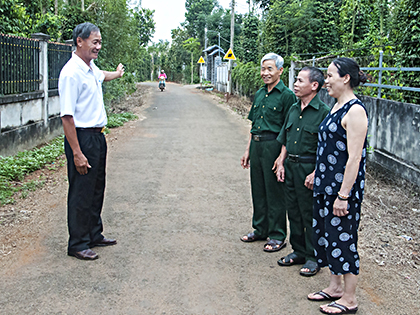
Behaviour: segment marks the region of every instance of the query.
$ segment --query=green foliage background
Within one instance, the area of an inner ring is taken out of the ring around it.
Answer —
[[[258,63],[265,53],[276,52],[285,58],[285,71],[282,77],[286,82],[290,60],[309,60],[313,57],[342,56],[354,57],[362,66],[378,66],[379,51],[384,50],[384,63],[391,67],[420,67],[420,1],[416,0],[248,0],[249,9],[247,14],[235,14],[234,47],[238,67],[232,73],[241,91],[252,94],[256,86],[263,84],[258,78]],[[103,47],[97,62],[100,67],[106,70],[113,70],[121,61],[127,70],[123,79],[105,84],[105,93],[107,105],[118,101],[124,94],[133,90],[136,82],[149,79],[151,72],[156,80],[158,72],[164,68],[170,81],[189,83],[191,75],[191,53],[183,43],[190,38],[197,39],[201,48],[192,50],[194,83],[198,83],[200,67],[196,62],[203,53],[204,48],[218,44],[218,34],[220,34],[220,46],[225,52],[229,48],[231,8],[222,8],[217,0],[185,0],[185,20],[172,31],[171,43],[160,39],[149,45],[154,31],[153,11],[141,7],[141,1],[137,0],[137,6],[129,6],[127,0],[86,0],[83,10],[79,0],[37,0],[0,0],[0,32],[28,37],[32,32],[45,32],[54,40],[60,41],[71,38],[71,32],[76,24],[87,21],[97,24],[102,31]],[[412,73],[389,73],[382,78],[385,84],[420,87],[420,77]],[[418,93],[404,93],[393,90],[385,90],[382,97],[413,102],[420,102]],[[332,60],[327,58],[316,66],[324,66]],[[377,91],[372,88],[366,90],[366,94],[375,95]],[[379,73],[371,72],[372,79],[377,79]],[[250,80],[241,79],[242,75]],[[251,76],[250,71],[256,71]]]
[[[154,11],[136,6],[131,8],[126,0],[85,0],[83,8],[80,1],[74,0],[41,0],[37,1],[23,0],[0,0],[0,33],[28,37],[33,33],[41,32],[51,36],[51,40],[61,42],[68,39],[72,39],[72,33],[75,26],[84,22],[90,22],[95,24],[100,28],[103,41],[102,48],[96,63],[101,69],[113,72],[119,63],[124,64],[126,72],[122,79],[112,81],[104,83],[104,96],[106,107],[110,106],[113,102],[117,102],[126,94],[132,93],[135,89],[136,82],[147,80],[152,70],[151,57],[147,48],[155,29],[155,23],[153,19]]]

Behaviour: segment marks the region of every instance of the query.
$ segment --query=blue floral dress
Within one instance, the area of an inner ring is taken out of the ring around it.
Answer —
[[[348,214],[342,217],[334,216],[333,211],[333,205],[341,186],[348,157],[346,132],[341,123],[343,118],[352,106],[361,106],[366,110],[364,105],[359,99],[353,99],[333,113],[330,112],[319,126],[318,137],[317,159],[315,172],[314,189],[313,228],[315,254],[319,267],[328,266],[334,275],[339,275],[350,273],[357,275],[359,271],[359,256],[357,250],[357,232],[359,224],[361,203],[363,199],[365,178],[367,138],[365,140],[357,178],[350,192],[348,202]]]

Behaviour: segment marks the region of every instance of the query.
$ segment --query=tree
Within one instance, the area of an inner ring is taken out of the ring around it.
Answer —
[[[206,18],[211,14],[217,3],[217,0],[186,0],[185,3],[186,12],[185,15],[186,19],[185,24],[186,29],[190,37],[198,38],[202,46],[204,46],[204,32],[206,25]]]
[[[154,43],[148,47],[148,53],[152,56],[153,64],[152,69],[153,73],[157,72],[163,69],[167,68],[168,52],[170,45],[171,44],[167,41],[159,40],[159,42],[158,43]],[[165,71],[168,77],[169,77],[169,75],[167,69]]]
[[[364,39],[369,32],[369,19],[371,18],[372,8],[373,8],[372,3],[373,0],[343,0],[340,13],[340,35],[345,48],[349,49],[353,48],[354,44]]]
[[[185,39],[183,47],[188,51],[190,51],[191,55],[191,84],[193,84],[194,80],[193,74],[194,64],[194,52],[200,51],[199,50],[200,46],[200,42],[195,38],[190,38],[186,40]]]
[[[397,66],[408,67],[420,67],[420,2],[416,0],[402,0],[396,3],[396,10],[393,21],[393,29],[391,33],[391,37],[394,42],[399,44],[397,55],[396,53]],[[413,87],[420,87],[420,79],[417,74],[409,73],[402,73],[399,78],[401,85]],[[405,101],[411,103],[418,98],[418,93],[412,92],[405,92],[403,95]]]
[[[226,52],[230,47],[230,39],[231,17],[231,9],[224,9],[218,6],[207,19],[207,28],[213,32],[208,31],[207,35],[209,44],[208,46],[218,44],[218,33],[220,33],[221,38],[220,45],[222,49]],[[241,14],[235,14],[234,41],[234,47],[239,47],[240,43],[240,37],[242,29],[243,17]]]
[[[248,13],[243,20],[243,26],[238,47],[236,50],[238,57],[245,63],[253,61],[256,62],[258,59],[259,52],[256,48],[258,47],[259,29],[259,20],[257,16],[252,13]]]
[[[11,34],[23,36],[27,36],[29,32],[30,18],[25,6],[24,6],[16,0],[2,0],[0,8],[0,33],[7,34]]]
[[[140,46],[146,46],[150,41],[154,33],[155,29],[155,23],[153,19],[154,11],[149,9],[143,8],[137,8],[137,7],[130,11],[135,21],[137,31],[137,35],[139,39]]]
[[[255,5],[259,5],[260,8],[264,10],[269,10],[270,5],[271,5],[277,0],[247,0],[249,1],[253,1]]]
[[[401,53],[405,56],[418,56],[415,59],[409,58],[403,63],[408,66],[420,66],[420,2],[416,0],[402,0],[397,2],[397,6],[392,25],[393,25],[393,29],[391,36],[396,43],[401,43]]]
[[[263,32],[264,42],[264,50],[277,52],[282,55],[289,55],[295,52],[308,54],[323,51],[330,51],[340,46],[340,40],[337,25],[340,25],[337,18],[340,0],[277,0],[270,8],[266,15],[266,19]]]
[[[171,46],[168,53],[168,65],[164,67],[166,67],[167,71],[168,79],[172,81],[179,82],[183,81],[186,76],[187,69],[186,66],[186,62],[189,58],[189,53],[184,47],[184,41],[189,38],[188,33],[184,28],[180,27],[172,30],[171,35],[172,41]]]

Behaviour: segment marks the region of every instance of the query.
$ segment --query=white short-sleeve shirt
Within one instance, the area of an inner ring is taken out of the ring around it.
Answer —
[[[107,118],[103,100],[102,85],[105,75],[91,60],[90,67],[79,57],[74,52],[71,58],[62,69],[59,78],[60,112],[61,117],[67,115],[73,116],[76,129],[77,128],[102,127],[107,124]]]

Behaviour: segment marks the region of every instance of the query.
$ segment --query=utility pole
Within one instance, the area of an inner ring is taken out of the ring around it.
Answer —
[[[193,65],[194,67],[193,60],[193,50],[191,53],[191,86],[193,83]]]
[[[205,28],[205,41],[204,43],[205,47],[204,51],[205,49],[205,59],[206,75],[205,80],[207,80],[207,59],[208,61],[207,52],[207,25]],[[202,74],[203,76],[203,73]]]
[[[218,32],[218,43],[219,49],[218,54],[220,58],[220,49],[221,51],[220,42],[220,32]]]
[[[235,0],[232,0],[231,3],[231,29],[230,44],[230,48],[233,52],[234,32],[235,12],[234,13],[235,4]],[[227,94],[227,101],[232,93],[232,74],[231,76],[233,61],[229,59],[228,75]]]

